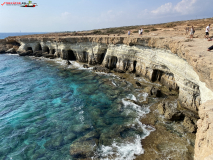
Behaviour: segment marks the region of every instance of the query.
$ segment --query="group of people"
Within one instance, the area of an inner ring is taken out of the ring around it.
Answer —
[[[205,38],[209,39],[207,40],[209,41],[213,41],[213,39],[210,38],[209,40],[210,23],[206,28],[205,33]],[[192,25],[190,32],[190,39],[193,39],[193,36],[195,32],[195,29]],[[138,32],[140,37],[141,35],[142,37],[143,31],[142,27],[141,30],[140,28]],[[210,47],[209,47],[207,51],[209,51],[213,50],[213,45]],[[189,31],[189,27],[184,28],[186,29],[186,33],[187,35]],[[130,31],[128,31],[128,35],[130,35]]]
[[[209,39],[207,38],[209,38],[210,24],[206,27],[206,30],[205,33],[206,31],[205,38]],[[193,39],[193,34],[194,36],[195,30],[193,26],[191,28],[190,35],[190,39]],[[186,27],[186,33],[187,35],[189,31],[189,27]]]
[[[211,37],[209,40],[209,34],[210,28],[210,23],[206,28],[206,33],[205,37],[206,39],[207,37],[208,41],[212,41]],[[207,51],[211,51],[213,49],[213,45],[207,49]]]
[[[213,41],[213,39],[210,38],[210,40],[209,38],[210,24],[206,27],[205,33],[205,37],[204,38],[208,39],[208,41]],[[195,30],[193,26],[192,25],[190,35],[190,39],[193,39],[193,34],[194,36]],[[209,51],[213,50],[213,45],[210,47],[209,47],[207,51]],[[186,27],[186,33],[187,35],[189,31],[189,27]]]
[[[142,27],[140,30],[139,28],[139,36],[142,36],[143,32],[143,31]],[[128,31],[128,35],[129,37],[131,33],[129,32],[131,31]]]

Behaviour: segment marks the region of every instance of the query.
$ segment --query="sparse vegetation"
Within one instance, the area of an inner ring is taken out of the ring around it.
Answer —
[[[174,23],[168,23],[164,26],[167,28],[172,28],[176,26],[176,24]]]
[[[157,31],[159,29],[153,28],[152,27],[151,31]]]
[[[102,33],[100,30],[96,30],[92,32],[92,34],[99,35],[103,34]]]
[[[144,32],[151,32],[148,30],[144,30]]]

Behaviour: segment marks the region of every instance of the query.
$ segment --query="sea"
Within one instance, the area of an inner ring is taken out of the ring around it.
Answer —
[[[19,32],[5,33],[1,33],[0,31],[0,39],[3,39],[10,36],[18,36],[27,35],[40,34],[44,34],[48,32]]]
[[[92,71],[92,67],[85,69],[79,63],[72,61],[70,66],[66,65],[65,61],[58,59],[50,60],[50,59],[30,57],[22,57],[16,54],[0,54],[0,143],[0,160],[66,160],[83,159],[81,152],[91,159],[98,160],[107,160],[111,159],[120,160],[133,160],[136,156],[144,153],[143,145],[141,144],[141,140],[147,137],[155,129],[150,126],[141,123],[139,119],[150,112],[149,107],[158,101],[153,98],[149,98],[149,104],[138,105],[135,101],[141,103],[148,98],[148,93],[144,92],[138,87],[114,74],[96,73]],[[18,34],[4,34],[0,34],[0,38],[7,36],[14,36]]]

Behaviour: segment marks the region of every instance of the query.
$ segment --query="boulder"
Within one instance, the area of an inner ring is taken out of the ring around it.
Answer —
[[[32,56],[33,55],[33,51],[31,50],[27,50],[29,51],[25,51],[18,54],[21,56]]]
[[[49,58],[52,59],[56,57],[52,54],[47,54],[43,53],[42,55],[46,58]],[[47,53],[47,52],[46,51],[46,53]]]
[[[135,82],[137,86],[141,87],[142,85],[137,81]]]
[[[0,52],[0,54],[5,53],[5,50],[1,49]]]
[[[6,53],[16,53],[16,50],[13,48],[11,48],[7,50]]]
[[[66,62],[67,65],[71,65],[70,61],[68,59]]]
[[[34,54],[35,57],[41,57],[42,55],[42,51],[35,51]]]
[[[153,86],[150,91],[150,95],[151,95],[155,97],[161,97],[162,93],[161,95],[161,90],[158,88]]]
[[[90,67],[86,64],[84,64],[83,66],[84,68],[88,68]]]
[[[187,130],[187,131],[192,133],[196,132],[197,128],[193,121],[193,120],[186,116],[184,119],[183,124],[183,125]]]
[[[177,108],[174,103],[170,103],[169,101],[165,101],[161,102],[158,106],[158,109],[160,114],[164,115],[167,120],[175,121],[182,120],[184,116]]]
[[[84,136],[76,140],[71,144],[70,148],[70,152],[71,156],[73,156],[75,158],[88,158],[93,156],[94,155],[94,151],[96,151],[98,143],[99,134],[97,132],[93,131],[90,132]]]

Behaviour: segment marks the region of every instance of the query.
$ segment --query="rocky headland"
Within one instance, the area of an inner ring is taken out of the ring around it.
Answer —
[[[131,37],[123,36],[75,36],[71,37],[43,36],[36,35],[34,36],[29,36],[9,37],[0,41],[0,53],[17,53],[21,56],[31,56],[51,58],[59,57],[65,60],[74,60],[86,64],[85,67],[92,65],[95,66],[94,71],[108,72],[112,71],[120,73],[135,73],[136,76],[142,76],[153,82],[158,82],[167,87],[169,91],[175,91],[178,95],[177,107],[173,107],[169,101],[163,101],[159,103],[157,107],[160,113],[167,119],[173,121],[182,121],[188,132],[192,133],[196,133],[195,150],[194,160],[210,160],[213,156],[213,142],[212,138],[213,128],[213,101],[213,67],[212,60],[213,56],[211,52],[206,51],[210,44],[202,43],[207,40],[197,38],[191,41],[184,37],[176,37],[148,35],[142,37],[130,36]],[[150,95],[160,97],[163,92],[158,88],[148,88]]]

